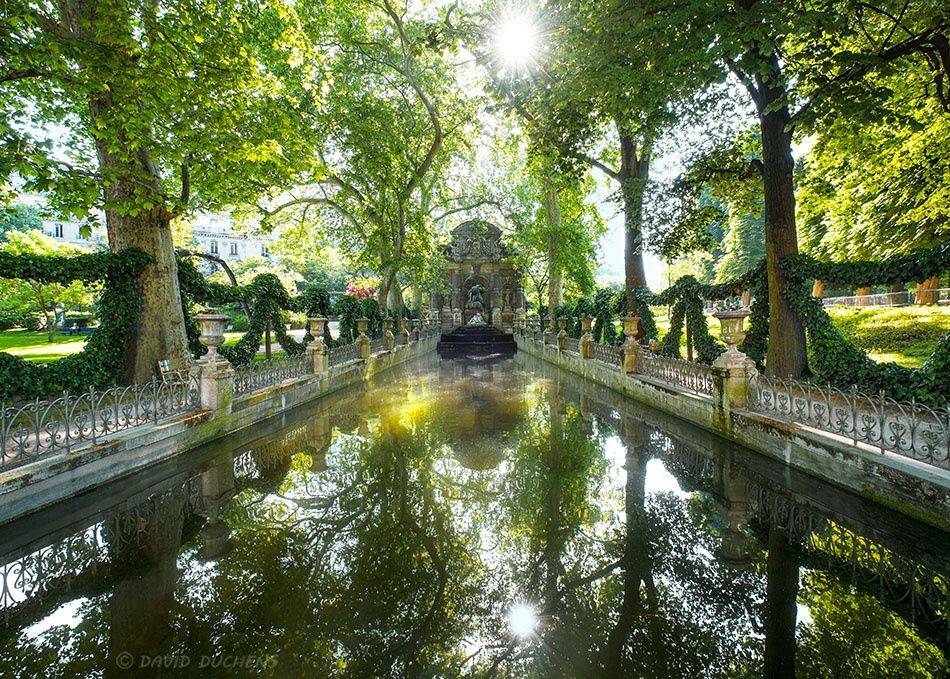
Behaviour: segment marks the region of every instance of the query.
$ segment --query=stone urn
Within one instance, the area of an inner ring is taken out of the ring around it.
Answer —
[[[738,353],[738,346],[744,341],[746,334],[744,327],[745,318],[749,316],[751,312],[749,308],[744,307],[737,309],[716,311],[713,315],[720,321],[721,329],[721,339],[727,344],[729,353]]]
[[[637,314],[628,314],[622,318],[623,332],[626,337],[636,339],[638,333],[638,329],[640,318]]]
[[[198,340],[208,349],[207,353],[201,360],[208,362],[214,361],[218,358],[217,349],[224,341],[224,330],[229,319],[228,316],[218,313],[213,310],[206,313],[199,314],[195,316],[195,320],[200,324],[201,333]]]
[[[310,332],[311,337],[315,340],[322,340],[324,336],[326,321],[328,320],[324,317],[308,317]]]
[[[368,328],[368,324],[369,320],[368,318],[358,318],[357,321],[357,329],[360,336],[365,336]]]

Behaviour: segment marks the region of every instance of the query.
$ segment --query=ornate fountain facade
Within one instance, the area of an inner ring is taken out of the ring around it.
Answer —
[[[524,309],[525,300],[520,274],[501,242],[501,231],[495,225],[479,220],[468,220],[452,230],[452,239],[444,254],[449,262],[447,281],[448,293],[433,293],[430,297],[430,318],[440,318],[444,327],[484,323],[507,331],[511,329],[516,311]]]

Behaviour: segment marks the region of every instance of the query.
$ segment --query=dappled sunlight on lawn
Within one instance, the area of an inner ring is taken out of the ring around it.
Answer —
[[[0,350],[31,361],[42,362],[47,362],[82,351],[88,336],[79,335],[71,336],[57,333],[54,337],[54,342],[48,342],[46,334],[41,332],[30,332],[19,330],[10,330],[0,333]]]

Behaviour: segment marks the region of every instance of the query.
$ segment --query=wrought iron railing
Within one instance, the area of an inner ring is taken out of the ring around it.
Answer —
[[[234,376],[234,393],[238,395],[253,392],[279,383],[285,380],[304,376],[313,372],[313,359],[305,353],[295,357],[284,357],[255,362],[236,369]]]
[[[195,374],[181,379],[159,380],[101,391],[92,390],[79,394],[66,393],[55,399],[34,401],[13,405],[4,405],[0,417],[0,468],[14,467],[60,451],[68,452],[95,444],[106,435],[181,413],[197,410],[200,405],[198,379]]]
[[[685,360],[661,356],[645,350],[642,355],[639,372],[648,377],[672,384],[700,394],[712,395],[713,389],[713,378],[711,368],[705,365]]]
[[[899,402],[882,395],[872,396],[855,390],[845,391],[829,386],[823,386],[756,374],[750,381],[748,396],[749,407],[753,410],[780,419],[798,423],[850,439],[854,444],[863,443],[885,451],[899,454],[946,469],[950,469],[950,407],[934,408],[915,402]]]
[[[564,340],[564,348],[566,351],[578,354],[580,353],[579,339],[571,337],[565,337]]]
[[[359,345],[356,341],[348,344],[336,347],[329,350],[329,365],[334,366],[361,358]]]
[[[617,366],[621,366],[623,362],[623,351],[622,347],[602,344],[593,341],[590,345],[590,358],[595,359],[608,364]]]
[[[387,350],[387,340],[385,336],[382,336],[371,340],[370,349],[370,353],[374,354],[383,352]]]

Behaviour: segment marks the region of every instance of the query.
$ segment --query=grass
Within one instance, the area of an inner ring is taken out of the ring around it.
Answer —
[[[56,360],[70,354],[80,352],[84,348],[87,336],[81,335],[68,335],[57,332],[54,336],[54,342],[48,343],[46,332],[32,332],[24,330],[7,330],[0,332],[0,351],[4,351],[31,361],[44,363]]]
[[[836,327],[859,348],[865,351],[877,362],[893,362],[908,368],[918,368],[933,352],[938,342],[950,332],[950,308],[935,306],[909,306],[905,307],[870,308],[832,307],[827,310]]]

